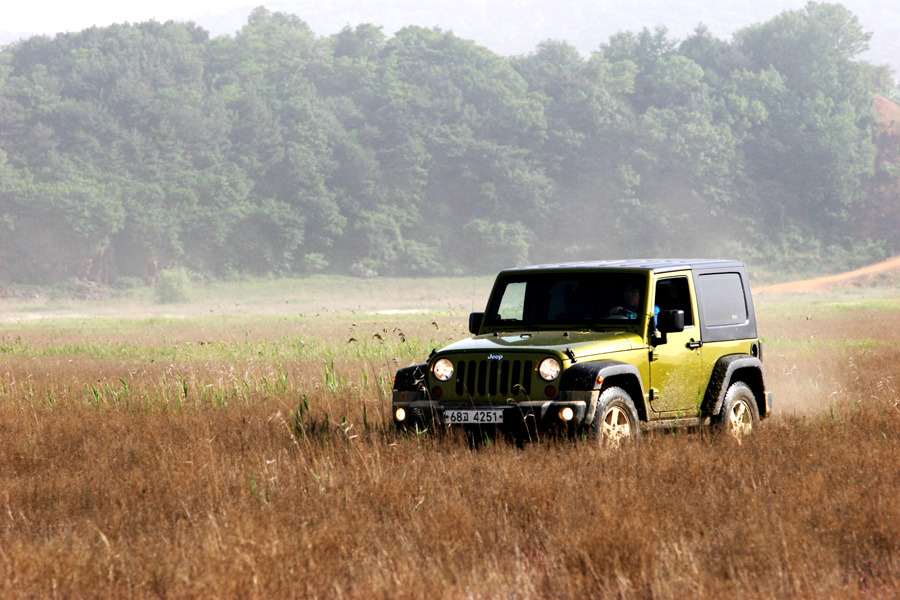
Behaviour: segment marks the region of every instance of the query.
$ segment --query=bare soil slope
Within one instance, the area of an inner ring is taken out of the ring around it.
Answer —
[[[876,94],[874,99],[873,106],[880,124],[884,131],[889,131],[893,133],[900,132],[900,106],[883,95]]]
[[[839,274],[805,280],[762,286],[755,289],[756,293],[810,293],[823,292],[838,287],[857,287],[871,284],[879,280],[900,274],[900,255],[885,261],[859,269]]]

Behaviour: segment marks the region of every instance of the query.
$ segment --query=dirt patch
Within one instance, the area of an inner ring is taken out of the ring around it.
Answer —
[[[880,263],[844,273],[805,280],[776,284],[755,288],[755,293],[813,293],[824,292],[839,287],[859,287],[873,284],[888,278],[900,275],[900,256],[898,256]]]
[[[900,106],[883,95],[876,94],[874,98],[873,107],[883,131],[887,131],[895,134],[900,132]]]

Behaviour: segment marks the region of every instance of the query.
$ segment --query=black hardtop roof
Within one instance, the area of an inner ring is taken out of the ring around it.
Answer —
[[[600,260],[536,265],[512,268],[503,270],[502,273],[511,273],[529,271],[556,270],[562,271],[573,270],[645,270],[659,272],[700,269],[744,269],[743,262],[735,260],[711,259],[625,259],[621,260]]]

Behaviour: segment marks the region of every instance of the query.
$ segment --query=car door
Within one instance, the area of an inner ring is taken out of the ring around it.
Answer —
[[[666,335],[666,343],[656,345],[652,350],[650,368],[650,397],[651,407],[658,417],[669,418],[694,417],[699,416],[701,380],[700,332],[698,327],[696,298],[692,279],[688,272],[664,275],[658,278],[654,287],[654,297],[651,305],[657,313],[663,310],[684,310],[684,330],[680,332],[671,332]]]

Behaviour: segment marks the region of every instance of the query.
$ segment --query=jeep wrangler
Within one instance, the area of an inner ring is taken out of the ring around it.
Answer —
[[[592,437],[602,444],[615,445],[648,429],[707,424],[738,436],[751,432],[771,411],[771,393],[767,391],[751,293],[745,266],[740,261],[712,260],[645,259],[542,265],[504,270],[498,275],[484,312],[471,313],[468,328],[474,336],[433,352],[426,363],[399,369],[394,380],[392,410],[394,423],[400,428],[441,429],[458,425],[477,435],[504,432],[526,440],[548,430]]]

